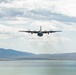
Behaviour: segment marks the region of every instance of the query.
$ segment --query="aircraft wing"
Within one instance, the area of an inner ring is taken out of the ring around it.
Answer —
[[[52,33],[59,32],[63,32],[61,31],[54,31],[50,30],[52,31],[42,31],[42,33]]]
[[[33,33],[38,33],[40,31],[20,31],[18,32],[22,32]]]

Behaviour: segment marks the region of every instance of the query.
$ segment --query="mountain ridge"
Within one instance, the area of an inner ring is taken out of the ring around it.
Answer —
[[[23,52],[11,49],[8,49],[0,48],[0,57],[10,57],[23,56],[27,56],[30,55],[28,56],[33,55],[35,54],[28,52]]]
[[[0,59],[4,60],[3,59],[17,60],[76,60],[76,52],[72,53],[68,53],[54,54],[36,54],[28,52],[24,52],[18,51],[12,49],[8,49],[0,48]]]

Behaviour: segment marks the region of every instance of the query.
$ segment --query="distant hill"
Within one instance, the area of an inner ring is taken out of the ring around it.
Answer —
[[[12,57],[16,57],[20,56],[18,57],[23,56],[30,56],[35,55],[33,53],[23,52],[10,49],[6,49],[0,48],[0,58],[5,58]]]
[[[76,53],[70,53],[56,54],[36,54],[38,55],[28,52],[23,52],[10,49],[6,49],[0,48],[0,60],[76,60]]]
[[[41,54],[38,56],[46,59],[55,60],[76,60],[76,53],[65,53],[61,54]]]

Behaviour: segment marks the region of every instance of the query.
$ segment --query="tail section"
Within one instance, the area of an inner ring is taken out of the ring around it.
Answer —
[[[42,27],[40,25],[40,31],[42,31]]]

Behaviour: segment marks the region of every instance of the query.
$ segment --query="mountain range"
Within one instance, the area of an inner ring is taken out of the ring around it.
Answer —
[[[6,49],[0,48],[0,60],[76,60],[76,53],[69,53],[55,54],[36,54],[28,52],[24,52],[18,51],[11,49]]]

